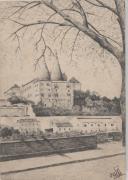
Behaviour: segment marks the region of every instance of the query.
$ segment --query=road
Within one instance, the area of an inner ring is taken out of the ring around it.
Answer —
[[[0,164],[0,168],[1,172],[7,172],[7,170],[16,170],[16,168],[23,169],[22,173],[17,171],[18,172],[9,173],[1,175],[1,179],[4,180],[58,180],[110,180],[114,178],[109,175],[116,171],[114,169],[118,166],[123,175],[116,179],[119,180],[124,180],[125,178],[125,155],[121,154],[111,157],[94,159],[91,157],[103,157],[103,155],[112,154],[112,150],[113,151],[113,155],[119,152],[122,150],[121,145],[120,143],[108,143],[110,144],[106,144],[100,145],[100,146],[98,150],[85,151],[83,152],[69,153],[64,156],[61,156],[61,157],[57,155],[45,157],[41,157],[26,159],[18,160],[14,161],[2,162]],[[42,168],[43,166],[42,165],[52,164],[57,163],[59,164],[61,162],[66,162],[63,164]],[[27,167],[37,167],[37,168],[29,170],[30,171],[24,171],[25,168],[29,168]],[[74,163],[70,163],[70,161],[74,160],[78,159],[76,160],[82,159],[86,161],[75,161]],[[90,158],[91,159],[92,158],[92,160],[88,161],[85,160]],[[107,149],[107,154],[106,152]],[[24,169],[23,168],[24,165]]]
[[[2,180],[46,180],[110,180],[114,178],[110,177],[110,174],[114,172],[114,168],[117,166],[119,166],[119,168],[123,175],[116,179],[120,180],[124,180],[125,178],[125,174],[124,176],[125,170],[125,165],[124,161],[123,161],[125,157],[124,155],[120,155],[115,157],[104,159],[79,163],[74,164],[70,164],[62,166],[52,167],[45,169],[33,170],[33,171],[10,174],[2,176]]]

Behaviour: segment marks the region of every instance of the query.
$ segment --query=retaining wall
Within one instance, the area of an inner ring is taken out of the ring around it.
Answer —
[[[97,137],[94,135],[90,135],[92,136],[81,136],[77,137],[61,138],[44,139],[27,141],[18,141],[5,143],[0,143],[0,161],[15,159],[25,158],[37,156],[46,155],[56,153],[61,153],[77,151],[81,151],[89,149],[93,149],[97,148]]]

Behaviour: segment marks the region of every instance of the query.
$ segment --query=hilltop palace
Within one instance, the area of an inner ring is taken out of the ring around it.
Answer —
[[[14,96],[20,96],[25,98],[25,99],[33,101],[36,105],[37,104],[40,102],[42,103],[43,107],[47,108],[54,107],[58,107],[62,108],[71,109],[73,105],[74,101],[74,91],[76,90],[80,90],[81,88],[81,83],[73,77],[69,80],[65,79],[61,71],[61,69],[58,61],[57,60],[54,64],[53,68],[51,73],[50,73],[46,63],[44,61],[41,65],[41,72],[40,76],[23,85],[20,88],[18,85],[14,85],[14,86],[10,88],[5,92],[4,93],[7,99],[8,98]]]

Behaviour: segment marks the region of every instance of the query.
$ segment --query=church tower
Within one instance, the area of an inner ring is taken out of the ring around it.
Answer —
[[[58,59],[56,59],[55,61],[54,59],[53,69],[52,67],[51,76],[51,80],[54,81],[62,81],[63,79],[61,70],[60,65]]]
[[[39,67],[38,71],[39,73],[38,78],[41,80],[45,81],[49,81],[50,79],[50,75],[47,65],[45,61],[40,61],[39,63]]]

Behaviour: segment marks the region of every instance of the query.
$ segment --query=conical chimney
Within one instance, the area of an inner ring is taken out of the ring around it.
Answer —
[[[50,75],[46,62],[43,60],[39,62],[39,76],[38,76],[40,80],[49,81],[50,79]]]
[[[62,74],[61,70],[60,65],[57,57],[54,61],[53,67],[51,73],[51,80],[54,81],[62,81],[63,80],[62,75]]]

